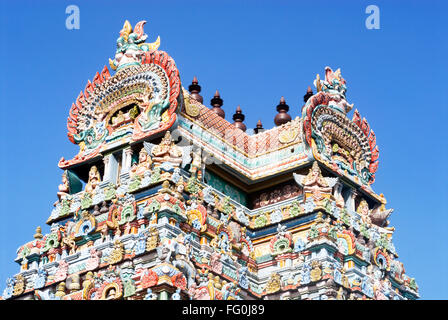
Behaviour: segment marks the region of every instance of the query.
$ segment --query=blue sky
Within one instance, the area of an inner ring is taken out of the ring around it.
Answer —
[[[113,58],[118,34],[126,18],[133,24],[141,20],[148,20],[145,29],[150,42],[161,36],[161,49],[169,53],[176,61],[184,88],[197,76],[201,85],[205,105],[209,102],[217,88],[220,92],[229,121],[238,104],[242,107],[247,127],[254,128],[259,118],[265,128],[271,128],[280,97],[285,96],[292,118],[299,115],[306,89],[318,73],[322,76],[327,65],[335,69],[340,68],[348,86],[347,98],[369,122],[376,135],[380,151],[380,165],[373,188],[378,193],[384,193],[390,207],[395,208],[390,224],[395,226],[394,243],[408,274],[416,278],[423,299],[448,299],[448,258],[446,227],[448,222],[446,204],[448,190],[445,160],[448,156],[446,126],[447,113],[446,62],[448,48],[446,18],[448,3],[442,1],[149,1],[2,1],[0,5],[0,109],[1,113],[0,192],[0,291],[4,290],[6,278],[20,271],[14,261],[17,247],[32,239],[36,226],[41,225],[44,233],[50,230],[44,223],[50,214],[62,172],[57,166],[60,157],[71,158],[79,150],[66,138],[66,120],[70,106],[90,78]],[[365,26],[365,8],[372,3],[380,8],[380,30],[368,30]],[[72,3],[80,8],[80,30],[67,30],[65,8]]]

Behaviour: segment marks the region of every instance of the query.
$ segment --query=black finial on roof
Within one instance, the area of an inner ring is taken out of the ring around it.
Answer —
[[[203,97],[198,93],[201,91],[201,87],[198,83],[196,76],[195,75],[191,85],[189,86],[188,90],[189,90],[191,95],[190,96],[196,100],[201,103],[203,103]]]
[[[277,104],[277,109],[278,113],[275,117],[274,119],[274,123],[278,126],[279,126],[290,121],[291,121],[291,117],[287,112],[289,111],[289,107],[286,103],[285,98],[282,96],[280,100],[280,102],[278,106]]]
[[[218,91],[217,89],[216,92],[214,96],[211,100],[210,103],[213,108],[211,110],[213,111],[220,116],[220,117],[225,118],[225,113],[223,109],[221,107],[223,104],[223,100],[222,100]]]
[[[242,131],[246,131],[246,126],[243,122],[245,118],[245,115],[243,114],[240,106],[237,106],[237,108],[235,113],[233,116],[234,123],[233,124],[235,127],[241,129]]]

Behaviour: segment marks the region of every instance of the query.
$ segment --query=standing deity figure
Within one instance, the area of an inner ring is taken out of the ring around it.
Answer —
[[[59,200],[55,202],[54,205],[55,206],[63,199],[61,198],[69,194],[69,185],[68,181],[67,174],[65,171],[62,176],[62,183],[58,186],[58,190],[59,190],[57,193],[58,199]]]
[[[134,164],[131,169],[131,175],[136,176],[143,176],[145,172],[151,169],[152,162],[151,158],[145,148],[142,148],[139,154],[139,159],[138,164]]]
[[[192,160],[190,172],[192,176],[196,176],[200,181],[202,178],[202,173],[201,169],[202,165],[201,153],[201,149],[198,148],[197,150],[193,152],[193,160]]]
[[[343,185],[339,182],[334,186],[334,197],[336,202],[336,206],[337,206],[340,208],[344,208],[345,204],[345,202],[344,198],[342,194],[342,189]]]
[[[168,130],[165,135],[160,144],[153,147],[152,152],[153,160],[155,167],[160,167],[163,163],[167,162],[171,164],[175,167],[179,167],[182,162],[182,152],[180,148],[175,145],[173,140]]]
[[[181,201],[183,201],[185,200],[182,194],[184,190],[184,182],[183,177],[180,177],[180,178],[176,184],[175,187],[174,193],[175,197]]]
[[[89,172],[89,174],[88,183],[86,184],[85,191],[89,193],[92,193],[97,187],[101,181],[100,173],[99,172],[96,166],[92,166]]]

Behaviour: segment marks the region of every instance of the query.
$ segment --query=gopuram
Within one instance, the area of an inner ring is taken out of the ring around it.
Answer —
[[[233,116],[233,123],[226,121],[222,98],[217,90],[209,106],[204,105],[200,86],[196,77],[187,90],[182,86],[175,62],[166,52],[159,50],[160,38],[148,44],[142,20],[133,27],[127,20],[119,35],[114,59],[90,80],[71,106],[67,122],[69,140],[79,146],[79,152],[71,159],[61,158],[58,165],[63,171],[53,209],[46,222],[51,230],[45,235],[38,226],[33,239],[17,249],[18,273],[7,279],[1,299],[50,300],[235,300],[241,299],[294,300],[368,299],[399,300],[419,298],[417,282],[406,274],[392,241],[395,228],[388,224],[392,209],[386,207],[386,198],[372,189],[378,165],[379,151],[374,133],[366,119],[356,110],[348,117],[353,105],[346,101],[346,83],[339,71],[326,66],[324,76],[314,79],[315,92],[308,86],[300,116],[292,120],[284,97],[278,104],[273,128],[265,130],[259,120],[254,129],[246,130],[242,109],[238,106]]]

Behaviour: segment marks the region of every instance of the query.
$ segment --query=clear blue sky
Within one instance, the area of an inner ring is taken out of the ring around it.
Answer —
[[[185,88],[196,74],[202,86],[204,101],[207,105],[217,88],[220,92],[228,120],[238,104],[242,106],[248,128],[253,128],[259,118],[266,129],[272,127],[276,106],[281,96],[285,97],[293,117],[299,115],[303,96],[318,72],[323,76],[325,66],[340,68],[348,86],[347,97],[368,121],[375,132],[380,150],[380,164],[374,187],[376,192],[385,194],[389,207],[395,208],[390,224],[396,227],[394,243],[408,274],[417,279],[423,299],[447,299],[448,280],[447,219],[447,174],[445,162],[447,157],[447,31],[446,20],[448,5],[445,1],[280,1],[56,1],[0,1],[0,108],[1,112],[0,193],[0,291],[4,290],[6,278],[20,271],[14,261],[17,247],[31,240],[37,225],[42,225],[44,233],[50,230],[44,223],[50,214],[62,172],[57,166],[60,157],[71,158],[79,150],[66,138],[66,120],[70,106],[85,85],[114,55],[117,36],[126,18],[134,25],[138,20],[148,20],[145,30],[151,42],[161,36],[161,49],[169,53],[176,61]],[[375,3],[380,9],[380,30],[368,30],[365,26],[365,7]],[[80,7],[80,30],[67,30],[65,9],[70,3]]]

